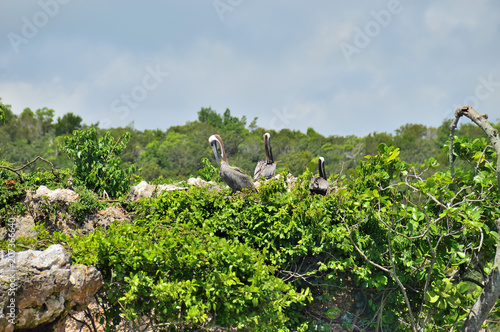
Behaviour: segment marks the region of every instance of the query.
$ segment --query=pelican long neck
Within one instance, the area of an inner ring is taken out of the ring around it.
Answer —
[[[266,162],[268,163],[272,163],[274,162],[271,148],[270,143],[270,136],[266,135],[264,137],[265,144]]]
[[[223,162],[229,165],[228,161],[224,148],[222,140],[220,137],[220,136],[217,135],[217,137],[221,147],[221,162]]]
[[[319,173],[320,177],[326,180],[327,179],[324,166],[324,160],[320,159],[318,161]]]

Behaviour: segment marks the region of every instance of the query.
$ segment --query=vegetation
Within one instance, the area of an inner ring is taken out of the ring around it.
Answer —
[[[74,179],[76,186],[82,186],[97,193],[101,194],[105,192],[112,197],[116,197],[127,192],[129,188],[132,174],[135,170],[135,166],[131,165],[124,169],[121,166],[121,160],[119,156],[125,148],[130,136],[130,133],[124,133],[116,142],[109,132],[106,132],[103,137],[97,137],[97,131],[93,126],[91,128],[79,131],[74,131],[73,136],[65,136],[61,149],[66,152],[68,156],[73,162],[73,167]]]
[[[500,215],[496,168],[497,157],[489,142],[469,123],[456,130],[453,144],[454,176],[447,165],[450,121],[435,129],[417,125],[405,125],[394,134],[374,133],[365,137],[324,137],[310,129],[306,134],[285,130],[271,132],[273,151],[281,160],[280,177],[260,184],[259,191],[230,196],[230,189],[218,191],[193,186],[187,191],[171,191],[135,202],[128,202],[124,197],[133,181],[160,177],[176,179],[195,174],[207,180],[220,181],[214,164],[205,158],[212,155],[206,138],[216,132],[224,137],[230,160],[250,173],[257,160],[263,157],[262,129],[231,116],[228,109],[222,116],[210,109],[201,109],[198,121],[163,130],[138,132],[132,128],[115,128],[104,134],[97,126],[82,126],[81,130],[63,134],[56,149],[48,145],[44,156],[59,167],[55,174],[32,165],[22,171],[22,178],[1,167],[0,210],[7,217],[23,212],[23,192],[43,184],[53,188],[65,186],[70,175],[81,198],[68,209],[76,220],[108,203],[98,199],[104,190],[119,201],[134,218],[131,222],[116,222],[110,227],[82,236],[68,236],[58,232],[49,233],[40,225],[37,239],[19,239],[18,244],[43,249],[51,243],[61,243],[71,251],[73,263],[93,264],[102,272],[105,282],[99,297],[104,310],[99,318],[111,332],[122,321],[135,330],[197,331],[210,329],[256,331],[327,331],[333,323],[364,331],[456,331],[461,329],[468,314],[494,269],[495,250],[498,240],[497,225]],[[319,153],[329,161],[327,171],[333,191],[328,196],[310,195],[308,185],[315,169],[306,167]],[[10,139],[1,143],[2,165],[11,167],[20,160],[10,160],[2,155],[6,149],[16,146],[17,131],[2,125],[0,131]],[[48,122],[49,111],[31,113],[36,127]],[[15,127],[24,124],[4,106],[6,122]],[[485,324],[492,327],[500,315],[498,301]],[[299,177],[291,189],[286,181],[288,170]],[[46,124],[44,135],[32,138],[33,142],[56,133]],[[132,164],[144,165],[135,171]]]
[[[0,99],[0,108],[4,113],[5,122],[0,121],[0,158],[16,165],[22,165],[40,155],[55,165],[56,169],[78,167],[80,173],[86,172],[78,156],[69,156],[64,147],[65,139],[82,146],[79,150],[72,146],[76,153],[84,149],[83,140],[94,141],[97,145],[97,137],[107,145],[111,145],[108,151],[94,149],[103,163],[107,157],[120,157],[124,171],[130,165],[138,165],[135,174],[148,181],[161,177],[179,181],[191,176],[198,176],[198,171],[204,167],[202,160],[207,157],[215,164],[209,145],[205,143],[210,135],[217,133],[222,137],[230,161],[248,174],[252,174],[257,161],[265,159],[262,135],[267,131],[272,135],[272,148],[279,172],[286,170],[295,175],[303,173],[310,161],[320,155],[325,157],[326,174],[337,173],[350,174],[365,156],[376,154],[379,143],[400,148],[400,157],[407,162],[419,164],[432,157],[440,164],[436,170],[444,170],[447,166],[447,153],[441,150],[449,138],[451,120],[444,120],[441,126],[436,128],[415,124],[402,125],[395,133],[372,133],[364,137],[348,136],[324,136],[309,128],[306,133],[284,129],[278,132],[257,127],[255,118],[249,126],[245,117],[239,118],[232,116],[228,109],[222,115],[209,108],[202,108],[198,113],[198,119],[181,126],[140,131],[133,128],[133,123],[125,128],[100,129],[98,124],[87,125],[82,123],[82,117],[69,113],[54,120],[54,111],[46,108],[33,111],[27,108],[18,115],[14,114],[9,105],[2,104]],[[456,132],[456,136],[474,138],[485,136],[483,132],[473,123],[463,123]],[[107,173],[98,162],[92,167],[97,177]],[[80,138],[72,138],[73,130],[94,130],[80,133]],[[98,186],[112,195],[101,182]],[[114,142],[119,142],[114,150]],[[35,164],[31,169],[37,169]]]

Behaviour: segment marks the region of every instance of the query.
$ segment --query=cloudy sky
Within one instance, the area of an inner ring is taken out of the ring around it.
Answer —
[[[500,118],[500,2],[496,0],[445,0],[441,1],[375,0],[346,1],[332,0],[299,1],[295,0],[199,0],[167,1],[25,0],[0,2],[0,98],[18,114],[27,106],[34,110],[45,107],[54,109],[57,117],[69,112],[79,114],[87,124],[98,122],[104,127],[124,126],[133,122],[137,129],[163,129],[195,120],[201,107],[211,107],[221,113],[228,107],[233,115],[246,115],[249,122],[256,116],[258,126],[278,130],[285,127],[305,132],[309,126],[324,135],[365,135],[372,132],[392,132],[403,124],[414,123],[437,126],[459,106],[470,104],[493,120]]]

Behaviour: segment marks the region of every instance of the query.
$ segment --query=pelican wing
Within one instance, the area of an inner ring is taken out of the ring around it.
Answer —
[[[319,177],[312,179],[309,188],[311,193],[323,195],[326,195],[328,190],[329,185],[328,181],[323,178]]]
[[[266,166],[266,161],[260,160],[262,161],[258,161],[254,171],[254,176],[253,178],[255,182],[263,176],[264,167]]]
[[[251,178],[247,175],[241,170],[239,168],[230,166],[224,163],[222,163],[219,170],[222,178],[234,192],[245,188],[254,188],[253,182],[252,182]]]
[[[274,163],[268,163],[265,161],[259,161],[256,166],[254,173],[254,181],[256,181],[262,177],[263,177],[268,180],[269,179],[273,177],[276,171],[276,164]]]

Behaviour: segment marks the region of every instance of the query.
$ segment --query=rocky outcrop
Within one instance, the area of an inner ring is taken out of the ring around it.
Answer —
[[[27,250],[16,254],[11,253],[1,258],[0,263],[0,332],[21,329],[36,329],[40,331],[64,331],[64,326],[68,313],[74,310],[79,311],[86,308],[103,283],[101,273],[92,266],[76,265],[70,265],[70,254],[60,245],[53,245],[44,251]]]
[[[76,234],[83,235],[90,233],[97,227],[107,228],[114,220],[130,220],[131,218],[125,210],[119,205],[112,205],[103,210],[95,211],[86,215],[83,221],[78,222],[73,218],[69,212],[70,205],[78,202],[79,194],[69,189],[58,189],[52,190],[44,186],[40,186],[35,192],[31,191],[27,191],[24,204],[27,208],[27,213],[13,217],[16,228],[16,238],[21,237],[35,237],[36,231],[32,228],[37,224],[44,223],[46,228],[49,232],[60,231],[68,235]],[[0,231],[0,239],[6,238],[4,232]]]
[[[68,234],[68,229],[78,229],[77,223],[70,218],[68,211],[70,204],[77,201],[79,197],[77,193],[69,189],[58,189],[52,190],[42,185],[35,192],[31,191],[27,191],[24,203],[27,209],[26,215],[16,217],[16,224],[19,227],[24,227],[24,225],[33,226],[37,223],[45,223],[45,227],[51,232],[56,231],[62,231]]]
[[[43,199],[47,199],[50,203],[57,202],[63,202],[70,203],[77,200],[79,196],[77,193],[70,189],[58,189],[52,190],[47,187],[42,185],[38,188],[36,192],[33,196],[32,201]]]
[[[81,229],[83,234],[91,233],[95,228],[102,228],[107,229],[111,224],[113,222],[118,220],[119,221],[131,220],[130,215],[119,205],[114,206],[110,206],[103,210],[99,210],[94,214],[88,215],[84,224]]]

